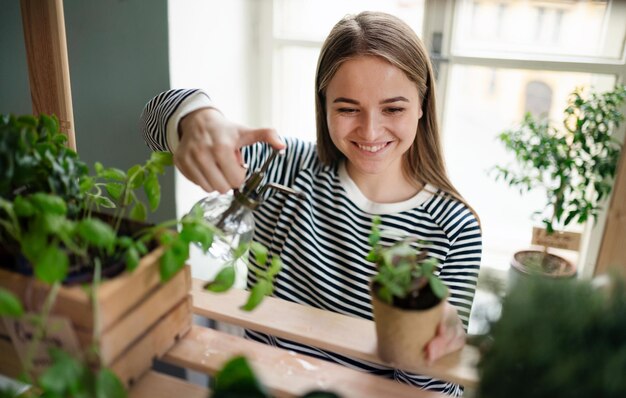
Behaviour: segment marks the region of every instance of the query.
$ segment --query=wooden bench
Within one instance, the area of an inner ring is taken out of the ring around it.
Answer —
[[[443,397],[444,395],[423,391],[414,387],[347,368],[337,364],[249,340],[216,330],[194,325],[190,332],[177,342],[163,357],[163,361],[185,368],[214,376],[227,360],[237,355],[246,356],[262,382],[276,397],[288,397],[299,396],[312,390],[331,390],[345,397]],[[376,336],[373,322],[317,309],[274,298],[267,298],[255,311],[247,312],[238,309],[246,300],[248,292],[236,289],[218,294],[203,290],[204,281],[195,279],[192,286],[193,312],[197,315],[238,326],[255,330],[352,357],[386,365],[376,354]],[[467,346],[462,350],[443,358],[430,367],[417,366],[406,370],[458,383],[471,389],[476,386],[478,378],[476,368],[479,355],[475,347]],[[153,384],[184,385],[190,389],[190,394],[208,395],[208,390],[200,388],[196,390],[186,382],[150,372],[133,387],[130,397],[153,397],[169,389],[168,385],[151,395]]]

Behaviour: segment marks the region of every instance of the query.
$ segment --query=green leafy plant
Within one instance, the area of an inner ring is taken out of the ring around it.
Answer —
[[[67,137],[59,132],[58,122],[55,118],[43,115],[38,118],[28,115],[18,117],[11,115],[0,115],[0,196],[9,200],[20,194],[25,195],[36,192],[52,193],[64,199],[68,205],[70,214],[76,214],[84,197],[84,192],[80,186],[81,178],[88,174],[88,168],[78,157],[75,152],[65,147]]]
[[[516,285],[504,299],[501,316],[492,324],[489,343],[482,346],[484,351],[479,365],[480,381],[477,396],[486,398],[499,397],[598,397],[626,397],[626,380],[623,376],[626,368],[626,290],[623,279],[614,277],[608,287],[598,289],[595,282],[570,280],[557,284],[541,279],[534,279],[523,285]]]
[[[412,241],[406,239],[398,241],[388,247],[384,247],[381,242],[382,233],[380,228],[381,222],[380,217],[374,217],[372,225],[372,229],[369,239],[372,249],[367,256],[367,260],[376,263],[378,270],[377,274],[372,278],[374,291],[380,299],[388,304],[403,308],[425,309],[433,306],[446,297],[448,290],[446,286],[434,273],[437,268],[437,260],[428,257],[425,251],[419,250],[411,246]]]
[[[41,314],[25,314],[19,300],[6,290],[0,289],[0,316],[22,317],[34,326],[36,331],[29,350],[31,354],[46,334],[47,319],[61,285],[66,280],[74,264],[78,264],[92,276],[91,285],[86,287],[94,301],[94,317],[98,320],[97,293],[105,265],[117,262],[132,272],[155,241],[163,248],[159,264],[161,279],[166,282],[182,268],[189,256],[189,245],[196,244],[206,252],[212,244],[214,236],[221,233],[219,229],[205,221],[200,208],[179,219],[171,220],[152,226],[145,224],[138,228],[125,228],[129,218],[138,221],[146,220],[148,211],[157,210],[162,192],[157,178],[173,161],[170,153],[153,153],[145,164],[133,166],[127,171],[95,164],[95,175],[89,175],[87,166],[80,161],[76,153],[64,147],[67,138],[60,132],[57,119],[43,115],[39,118],[0,116],[0,160],[4,177],[0,186],[0,248],[4,255],[18,256],[16,263],[24,263],[31,267],[36,278],[52,285]],[[84,361],[79,361],[58,350],[51,353],[52,365],[40,378],[31,379],[32,359],[26,361],[24,379],[43,391],[45,397],[124,397],[125,392],[115,375],[99,365],[95,374],[89,366],[100,363],[97,343],[100,337],[94,331],[93,343]],[[274,258],[252,291],[244,310],[253,310],[273,289],[273,279],[280,269],[280,259]],[[266,248],[255,244],[253,249],[258,258],[268,262]],[[246,245],[238,248],[239,258],[249,249]],[[222,284],[222,291],[231,288],[232,284]],[[145,204],[140,191],[145,194]]]
[[[574,221],[581,223],[598,216],[602,201],[611,191],[621,147],[614,135],[624,117],[619,108],[626,98],[626,86],[618,85],[611,91],[604,93],[587,93],[582,89],[576,89],[570,94],[562,123],[558,125],[545,119],[541,120],[528,113],[518,128],[500,133],[499,139],[508,151],[515,155],[515,165],[497,166],[492,170],[497,180],[502,179],[510,186],[519,189],[520,194],[537,189],[544,189],[548,198],[544,209],[536,212],[542,219],[548,233],[561,229]]]

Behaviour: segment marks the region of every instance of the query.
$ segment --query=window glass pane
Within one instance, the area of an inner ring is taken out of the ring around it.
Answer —
[[[273,116],[274,125],[281,135],[298,137],[307,140],[314,141],[316,137],[315,122],[315,100],[314,87],[316,66],[320,49],[314,47],[282,46],[275,51],[274,88],[274,93]]]
[[[290,0],[274,0],[274,17],[275,37],[282,38],[323,41],[332,28],[344,15],[356,13],[366,10],[386,12],[398,16],[406,22],[421,36],[421,32],[424,4],[424,0]]]
[[[616,81],[613,76],[557,72],[487,68],[474,66],[454,65],[451,70],[446,97],[443,138],[445,155],[452,182],[478,213],[481,219],[483,230],[483,265],[507,269],[512,253],[530,245],[532,228],[535,224],[531,218],[533,212],[543,209],[546,202],[543,192],[531,192],[522,196],[514,189],[488,175],[487,171],[495,165],[504,165],[513,160],[513,156],[505,152],[503,146],[496,138],[499,133],[516,125],[527,111],[539,114],[548,114],[553,121],[560,123],[568,95],[577,86],[592,86],[601,91],[610,90]],[[574,226],[573,230],[581,230],[582,226]]]
[[[588,1],[539,0],[518,1],[508,0],[463,0],[458,3],[455,20],[452,49],[454,54],[483,55],[487,56],[497,51],[498,56],[545,55],[598,57],[621,58],[626,28],[626,2],[604,0]]]

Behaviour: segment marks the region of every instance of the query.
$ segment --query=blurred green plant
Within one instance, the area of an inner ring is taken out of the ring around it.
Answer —
[[[490,344],[484,347],[482,359],[479,365],[480,381],[477,395],[484,398],[517,397],[622,397],[626,396],[626,379],[623,374],[626,369],[626,290],[624,280],[614,276],[607,288],[599,289],[588,281],[563,281],[557,284],[538,278],[516,285],[504,300],[501,316],[492,326]]]

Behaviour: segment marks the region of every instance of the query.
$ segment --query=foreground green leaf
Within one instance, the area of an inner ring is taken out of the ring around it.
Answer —
[[[206,285],[206,289],[213,292],[224,292],[230,289],[234,285],[236,273],[235,272],[235,267],[232,265],[228,265],[221,270],[216,276],[213,281]]]
[[[242,310],[247,311],[251,311],[257,307],[263,300],[265,296],[270,294],[272,290],[272,285],[268,281],[264,279],[260,279],[251,290],[247,301],[241,308]]]
[[[3,288],[0,288],[0,316],[19,317],[23,315],[24,311],[21,303],[18,298],[9,291]]]
[[[256,377],[245,357],[240,356],[234,358],[227,362],[221,370],[217,374],[215,380],[215,386],[212,398],[232,398],[236,397],[255,398],[267,398],[268,396],[263,387]]]
[[[69,261],[67,253],[55,246],[48,246],[42,251],[40,256],[37,259],[35,266],[35,275],[40,280],[50,284],[63,281],[67,275],[69,268]]]

